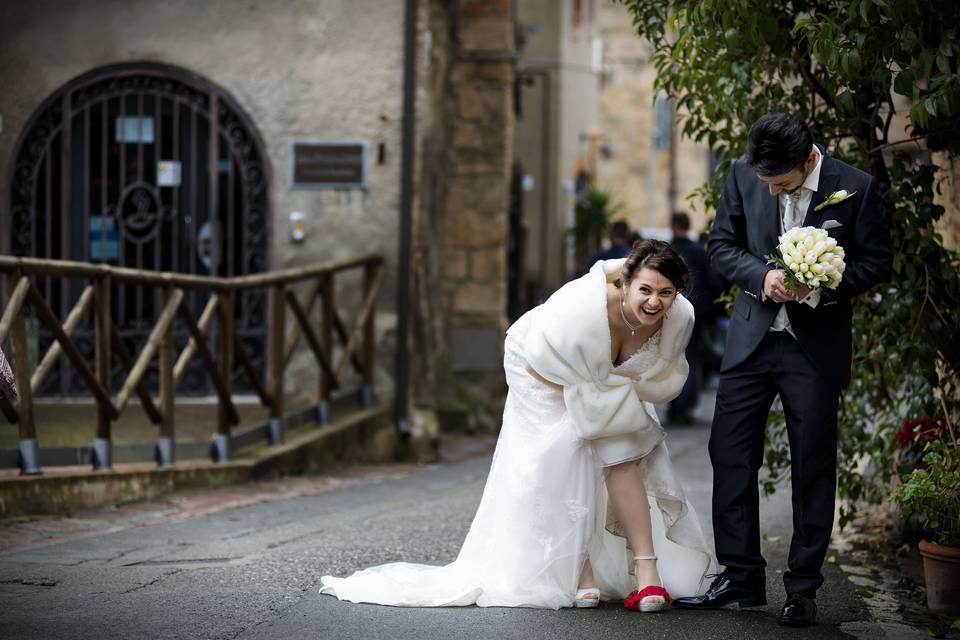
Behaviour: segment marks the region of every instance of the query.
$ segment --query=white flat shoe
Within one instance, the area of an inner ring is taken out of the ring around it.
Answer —
[[[595,588],[578,589],[575,596],[574,605],[575,608],[598,608],[600,601],[600,593],[599,589],[594,587]]]

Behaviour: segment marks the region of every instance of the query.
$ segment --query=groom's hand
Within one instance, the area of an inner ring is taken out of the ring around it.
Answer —
[[[783,269],[773,269],[766,273],[764,281],[764,294],[769,298],[779,303],[790,302],[796,299],[786,291],[784,280],[785,275]]]

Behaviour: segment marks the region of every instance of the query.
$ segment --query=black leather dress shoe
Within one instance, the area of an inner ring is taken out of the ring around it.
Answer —
[[[778,618],[778,623],[785,626],[796,627],[802,627],[811,626],[816,623],[816,615],[817,607],[814,599],[797,594],[790,594],[787,599]]]
[[[703,595],[697,596],[675,598],[673,602],[674,606],[690,609],[718,609],[732,603],[738,603],[741,608],[763,606],[767,604],[765,589],[765,582],[742,582],[734,581],[720,574]]]

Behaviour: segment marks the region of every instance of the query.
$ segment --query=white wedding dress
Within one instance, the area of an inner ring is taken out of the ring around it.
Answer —
[[[532,324],[538,322],[539,308],[526,314],[512,326],[506,339],[504,365],[509,390],[500,434],[481,502],[456,561],[443,567],[398,562],[364,569],[346,578],[323,576],[320,593],[355,602],[424,607],[472,605],[553,608],[572,606],[582,567],[589,557],[603,599],[623,598],[636,588],[631,551],[614,516],[608,512],[603,467],[636,459],[649,495],[659,573],[667,590],[676,596],[702,593],[704,576],[716,567],[696,517],[675,477],[659,423],[651,429],[588,440],[577,435],[562,392],[545,385],[528,373],[528,333]],[[634,380],[657,361],[660,331],[637,352],[610,372]]]

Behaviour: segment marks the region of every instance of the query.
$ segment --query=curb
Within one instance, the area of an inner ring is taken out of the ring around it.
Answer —
[[[49,469],[44,476],[13,476],[0,479],[0,519],[22,516],[60,514],[78,510],[150,499],[181,489],[222,486],[273,475],[296,474],[360,462],[381,462],[391,460],[420,460],[429,458],[429,444],[421,436],[399,437],[390,419],[391,405],[382,403],[341,417],[328,425],[317,425],[302,433],[291,433],[288,441],[277,445],[257,445],[241,452],[231,462],[219,463],[206,460],[183,460],[174,468],[160,468],[151,463],[116,464],[111,471],[97,472],[85,467],[70,467],[66,469]]]

